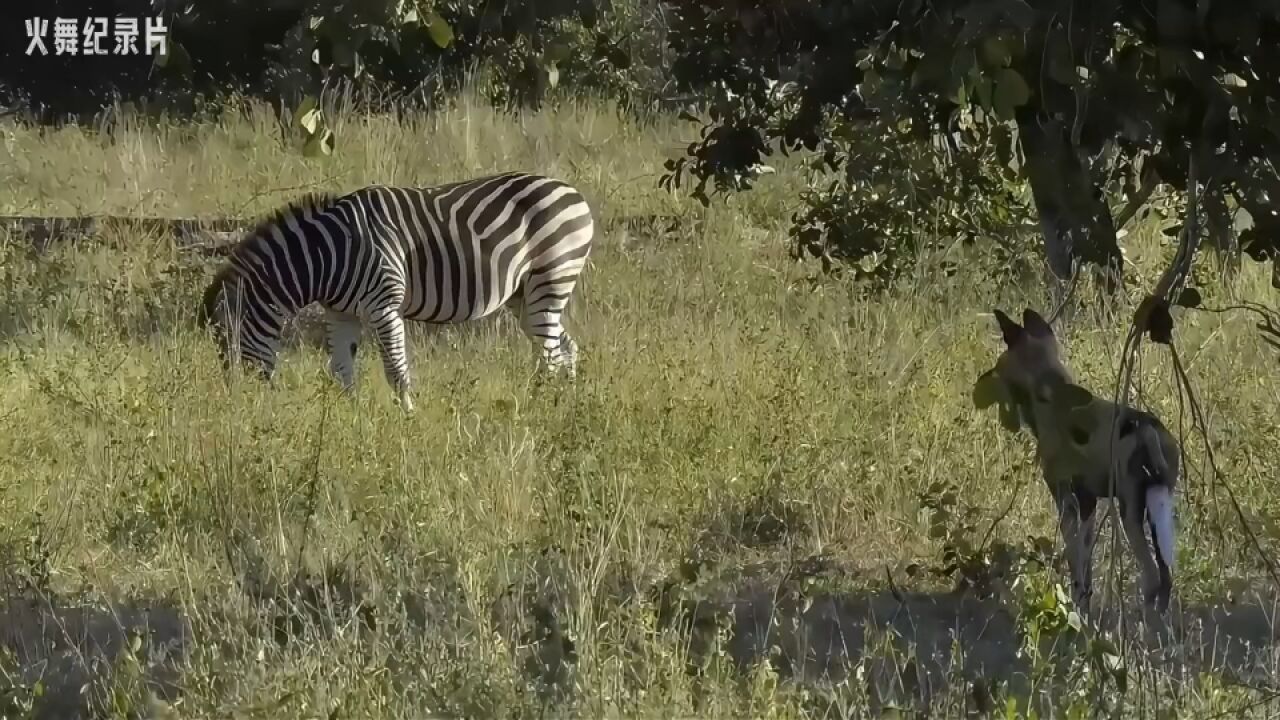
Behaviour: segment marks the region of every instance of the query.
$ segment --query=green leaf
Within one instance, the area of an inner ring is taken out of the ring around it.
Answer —
[[[170,37],[167,41],[164,54],[159,53],[155,55],[154,63],[157,68],[168,68],[172,71],[185,72],[190,68],[190,58],[185,48]]]
[[[544,52],[543,57],[545,62],[552,64],[558,64],[566,61],[571,57],[572,49],[568,43],[562,40],[557,40],[549,45]]]
[[[999,406],[999,419],[1002,426],[1007,430],[1014,433],[1018,432],[1022,426],[1019,413],[1016,406],[1011,403],[1001,403]]]
[[[557,66],[553,63],[545,68],[546,79],[549,87],[554,88],[558,85],[559,73]]]
[[[426,28],[433,42],[440,48],[446,48],[453,42],[454,36],[453,30],[447,22],[437,13],[433,10],[426,14]]]
[[[331,62],[340,67],[354,67],[357,62],[356,58],[357,54],[354,44],[351,43],[344,39],[334,38],[331,43]]]
[[[982,40],[980,47],[980,57],[987,66],[993,69],[998,69],[1008,67],[1012,59],[1011,49],[1003,37],[997,36],[988,36]]]
[[[1018,72],[1010,68],[1006,68],[996,73],[993,102],[996,113],[1006,119],[1012,119],[1016,109],[1029,101],[1031,96],[1031,90],[1026,82]]]
[[[863,73],[862,81],[859,86],[859,93],[864,99],[872,97],[876,95],[882,83],[880,76],[875,70],[869,69]]]
[[[1182,290],[1175,302],[1176,305],[1188,308],[1197,308],[1201,306],[1202,300],[1201,293],[1195,288],[1189,287]]]
[[[979,376],[973,387],[972,396],[975,407],[980,410],[985,409],[994,404],[1008,400],[1008,395],[1006,387],[996,374],[994,369],[990,369]]]
[[[948,99],[956,105],[963,106],[968,104],[971,93],[970,78],[977,75],[977,61],[974,51],[966,50],[955,54],[946,70],[948,74],[950,91]]]
[[[332,154],[335,148],[335,136],[331,130],[325,128],[317,132],[310,135],[303,148],[304,155],[308,157],[324,156],[328,156]]]
[[[1081,431],[1090,434],[1097,430],[1099,423],[1099,416],[1095,413],[1091,411],[1089,407],[1077,407],[1067,411],[1065,421],[1072,427],[1077,428]]]
[[[988,77],[983,77],[976,83],[975,88],[979,105],[983,109],[989,112],[993,109],[993,86],[991,81]]]
[[[1075,67],[1069,48],[1063,38],[1056,35],[1048,44],[1046,50],[1047,59],[1046,64],[1047,73],[1051,79],[1064,85],[1073,86],[1077,78]]]
[[[599,11],[594,0],[581,0],[579,4],[579,17],[584,28],[593,29],[598,24],[599,18]]]
[[[1070,410],[1086,406],[1094,402],[1094,396],[1090,391],[1078,385],[1071,383],[1065,383],[1055,391],[1055,400],[1061,409]]]
[[[952,75],[952,64],[953,54],[942,50],[932,49],[917,61],[913,70],[910,83],[913,89],[923,84],[929,87],[937,87],[949,82]]]
[[[1079,612],[1075,610],[1072,610],[1067,613],[1067,624],[1069,627],[1077,632],[1081,632],[1083,629],[1083,622]]]
[[[293,120],[294,124],[300,127],[309,134],[314,134],[323,121],[322,112],[319,107],[318,99],[314,96],[308,94],[295,110]]]

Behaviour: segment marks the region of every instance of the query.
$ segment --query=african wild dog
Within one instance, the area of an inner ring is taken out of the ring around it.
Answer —
[[[1061,358],[1060,347],[1049,323],[1031,308],[1024,311],[1022,326],[997,309],[994,313],[1006,346],[993,371],[1009,392],[1022,422],[1031,427],[1044,477],[1055,499],[1072,579],[1073,600],[1083,612],[1088,612],[1092,589],[1092,559],[1095,512],[1098,498],[1118,499],[1122,525],[1141,572],[1143,601],[1163,614],[1170,600],[1175,552],[1174,497],[1180,462],[1178,442],[1158,419],[1151,414],[1096,397],[1078,387]],[[1154,556],[1149,547],[1143,525],[1144,516],[1150,527]]]

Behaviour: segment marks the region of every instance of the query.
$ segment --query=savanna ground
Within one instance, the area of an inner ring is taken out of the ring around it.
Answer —
[[[1061,578],[1056,525],[1026,437],[1011,435],[969,399],[973,380],[992,364],[999,344],[989,309],[1047,308],[1040,282],[965,268],[961,247],[931,260],[893,292],[870,296],[788,260],[783,237],[803,170],[785,161],[752,192],[706,209],[655,187],[664,160],[690,138],[686,125],[628,122],[605,106],[568,107],[512,118],[467,101],[428,120],[337,115],[338,154],[306,160],[261,107],[205,125],[146,127],[123,121],[104,134],[3,125],[0,213],[36,215],[254,216],[310,189],[347,190],[366,183],[429,184],[517,167],[574,181],[596,206],[602,230],[568,320],[584,351],[577,384],[539,380],[531,346],[506,316],[468,328],[415,329],[411,358],[418,410],[407,420],[393,403],[375,356],[362,349],[358,393],[344,399],[327,375],[315,328],[303,323],[271,389],[251,379],[224,380],[211,343],[194,328],[195,304],[215,262],[176,250],[170,240],[110,227],[94,244],[62,244],[37,257],[24,236],[3,236],[0,362],[0,534],[6,593],[0,609],[0,711],[63,718],[83,707],[102,716],[238,717],[535,716],[855,717],[928,708],[946,718],[964,713],[1149,716],[1271,715],[1278,660],[1271,619],[1276,592],[1180,406],[1166,349],[1146,345],[1139,371],[1145,401],[1188,439],[1173,624],[1140,633],[1129,554],[1108,552],[1115,524],[1101,524],[1097,603],[1119,644],[1076,639],[1054,586]],[[1268,557],[1280,542],[1280,372],[1246,315],[1193,313],[1178,316],[1176,339],[1207,417],[1214,458]],[[1062,333],[1082,382],[1109,397],[1132,303],[1164,267],[1171,250],[1154,227],[1140,227],[1126,240],[1138,288],[1114,314],[1081,311]],[[1248,265],[1232,291],[1204,282],[1208,305],[1277,300],[1264,271]]]

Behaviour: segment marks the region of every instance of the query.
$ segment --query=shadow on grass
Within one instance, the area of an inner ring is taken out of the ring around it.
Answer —
[[[180,694],[181,670],[191,643],[191,627],[182,610],[170,602],[85,600],[71,601],[46,595],[27,595],[0,602],[0,713],[7,717],[74,718],[96,716],[113,709],[138,712],[155,699],[170,702]]]
[[[850,685],[865,693],[873,709],[891,706],[924,708],[959,690],[974,711],[994,708],[993,689],[1021,696],[1028,690],[1030,664],[1018,651],[1021,643],[1017,621],[1004,603],[963,593],[932,593],[891,590],[805,591],[815,581],[837,579],[843,572],[826,558],[814,557],[783,567],[767,563],[643,587],[633,578],[612,578],[597,601],[620,606],[645,597],[661,628],[675,633],[687,647],[688,673],[699,676],[719,653],[741,674],[768,662],[782,679],[821,692],[845,692]],[[276,583],[242,577],[241,587],[263,621],[247,635],[271,638],[282,646],[298,641],[310,644],[353,628],[401,647],[427,639],[432,645],[461,647],[487,624],[503,636],[513,668],[545,703],[567,700],[573,694],[578,651],[565,619],[573,614],[569,565],[554,551],[524,559],[484,619],[476,617],[457,578],[444,571],[412,591],[385,592],[365,586],[338,569]],[[194,641],[192,627],[182,609],[171,603],[138,599],[119,602],[77,601],[13,596],[0,605],[0,709],[12,714],[27,708],[36,718],[84,718],[123,702],[141,706],[156,698],[170,703],[182,693],[182,668]],[[1279,639],[1265,607],[1240,603],[1183,608],[1174,633],[1177,660],[1193,673],[1208,672],[1257,687],[1276,687],[1271,657]]]
[[[915,707],[923,713],[932,703],[957,690],[966,693],[971,710],[990,711],[990,689],[1000,687],[1021,698],[1031,689],[1031,664],[1019,651],[1022,641],[1015,612],[995,598],[980,599],[969,593],[933,593],[886,590],[798,593],[793,581],[768,580],[763,573],[718,587],[713,581],[698,600],[667,603],[668,620],[677,622],[690,637],[691,672],[721,649],[739,671],[746,672],[759,663],[768,662],[780,677],[814,689],[831,689],[846,683],[862,684],[873,707]],[[1235,603],[1182,608],[1173,621],[1171,658],[1145,658],[1154,670],[1176,674],[1181,669],[1218,675],[1237,683],[1274,690],[1280,687],[1273,668],[1279,637],[1266,609],[1257,604]],[[1081,650],[1065,642],[1041,645],[1057,663]],[[1155,649],[1157,640],[1147,632],[1147,647]],[[861,678],[852,673],[863,663]]]

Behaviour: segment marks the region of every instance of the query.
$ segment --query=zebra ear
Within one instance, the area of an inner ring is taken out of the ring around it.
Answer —
[[[1003,338],[1007,346],[1013,346],[1017,341],[1021,339],[1024,333],[1024,328],[1000,310],[995,308],[993,312],[1002,333]]]

